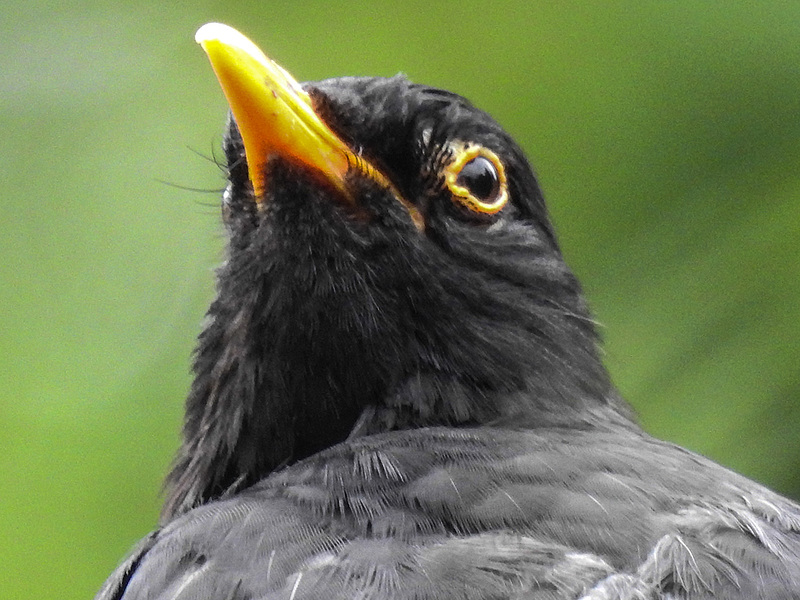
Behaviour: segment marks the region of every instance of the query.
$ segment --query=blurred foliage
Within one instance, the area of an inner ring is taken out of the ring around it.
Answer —
[[[177,444],[191,348],[213,288],[212,268],[223,256],[216,193],[191,192],[175,186],[220,190],[221,173],[201,156],[216,152],[226,109],[221,93],[192,34],[201,23],[217,19],[242,29],[302,80],[354,74],[391,75],[402,70],[413,80],[457,90],[494,115],[527,149],[542,178],[567,257],[583,281],[607,339],[607,364],[650,432],[695,449],[796,498],[800,496],[800,238],[800,3],[603,2],[537,3],[527,2],[198,2],[182,5],[144,0],[137,2],[6,2],[1,9],[0,129],[4,137],[0,294],[2,358],[0,516],[6,541],[0,552],[0,598],[89,598],[133,543],[157,522],[160,482]]]

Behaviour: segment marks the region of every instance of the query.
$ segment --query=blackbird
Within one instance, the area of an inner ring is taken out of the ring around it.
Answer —
[[[395,78],[342,78],[300,85],[240,34],[221,24],[208,24],[197,32],[232,108],[224,143],[229,183],[221,199],[229,246],[194,360],[195,377],[187,400],[183,443],[168,479],[168,494],[160,527],[140,543],[100,590],[98,599],[298,600],[311,599],[800,599],[800,506],[707,459],[644,433],[612,384],[600,358],[596,330],[578,282],[563,260],[536,178],[519,146],[486,114],[458,95]]]

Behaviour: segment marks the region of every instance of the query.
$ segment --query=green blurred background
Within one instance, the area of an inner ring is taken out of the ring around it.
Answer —
[[[698,450],[795,498],[800,498],[800,174],[800,3],[608,2],[194,2],[189,6],[142,0],[136,2],[4,3],[0,10],[0,109],[2,204],[0,448],[0,526],[6,541],[0,549],[0,598],[89,599],[132,544],[156,523],[160,483],[177,444],[191,348],[213,290],[213,268],[223,254],[216,193],[190,192],[165,183],[211,189],[222,187],[220,171],[205,159],[218,145],[227,107],[193,33],[204,21],[221,20],[247,33],[301,80],[349,74],[391,75],[402,70],[412,79],[458,91],[495,116],[523,145],[538,168],[569,261],[582,279],[607,339],[607,362],[618,384],[651,432]]]

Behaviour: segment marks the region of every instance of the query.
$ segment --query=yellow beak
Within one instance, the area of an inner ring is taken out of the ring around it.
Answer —
[[[250,179],[254,190],[256,202],[262,203],[267,186],[265,179],[267,162],[271,156],[281,156],[304,165],[337,190],[347,201],[354,201],[346,184],[346,177],[351,169],[357,169],[384,187],[392,188],[387,178],[365,160],[355,154],[321,119],[314,111],[310,97],[292,77],[242,34],[230,27],[217,23],[208,23],[197,31],[195,38],[207,54],[227,99],[243,140]]]

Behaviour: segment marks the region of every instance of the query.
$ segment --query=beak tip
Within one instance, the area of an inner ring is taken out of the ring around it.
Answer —
[[[261,50],[250,40],[244,35],[232,27],[221,23],[211,22],[200,27],[195,34],[195,41],[202,46],[208,54],[210,45],[215,48],[214,52],[217,53],[217,49],[228,49],[227,52],[233,51],[250,57],[258,62],[267,62],[268,60]]]
[[[219,39],[221,35],[225,35],[225,29],[231,29],[227,26],[219,23],[211,22],[212,23],[207,23],[200,27],[195,34],[195,42],[201,45],[208,41]]]

